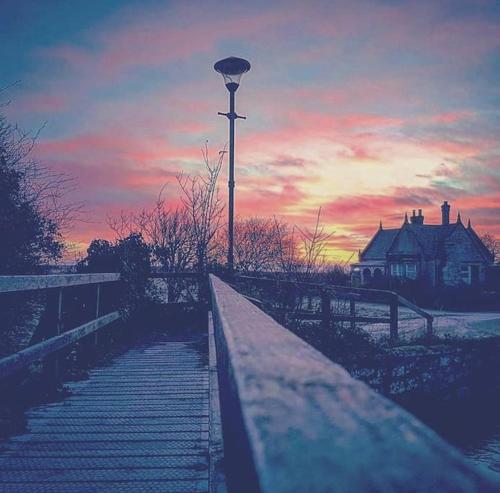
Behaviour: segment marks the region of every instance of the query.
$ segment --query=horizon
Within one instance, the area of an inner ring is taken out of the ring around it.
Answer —
[[[329,243],[328,258],[331,263],[344,261],[366,245],[382,221],[385,228],[401,227],[405,212],[422,209],[426,224],[440,224],[440,205],[445,199],[452,205],[452,223],[459,210],[465,225],[469,217],[476,232],[500,236],[500,98],[498,53],[500,46],[500,6],[495,2],[421,2],[417,4],[385,1],[284,3],[242,5],[229,2],[190,3],[149,1],[73,2],[54,1],[45,6],[36,1],[5,1],[4,28],[0,34],[0,53],[5,67],[0,82],[10,103],[4,110],[9,120],[28,130],[43,128],[32,156],[50,167],[74,176],[79,183],[74,199],[87,202],[87,222],[77,222],[66,240],[83,251],[94,238],[113,239],[114,233],[106,226],[106,216],[152,206],[163,185],[169,202],[178,202],[177,173],[194,173],[203,166],[201,149],[207,140],[213,157],[227,142],[227,121],[216,114],[227,109],[227,92],[212,65],[220,58],[233,55],[250,59],[253,68],[244,76],[236,100],[236,111],[248,118],[236,124],[236,216],[277,216],[301,227],[313,227],[318,208],[322,206],[322,222],[328,231],[336,231]],[[226,201],[227,161],[219,181],[221,197]]]

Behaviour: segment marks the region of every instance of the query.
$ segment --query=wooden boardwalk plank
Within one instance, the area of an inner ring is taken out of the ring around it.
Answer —
[[[33,457],[23,458],[13,457],[0,460],[0,466],[3,472],[10,471],[24,471],[29,470],[33,471],[49,469],[54,470],[59,469],[68,470],[72,469],[87,470],[93,470],[102,469],[102,459],[94,457]],[[144,463],[142,468],[190,468],[202,470],[208,468],[208,461],[206,457],[193,455],[181,456],[151,456],[146,455],[142,456],[114,457],[106,458],[106,466],[113,469],[128,468],[134,468],[141,459]]]
[[[141,417],[146,419],[177,417],[195,417],[199,416],[204,417],[208,417],[208,408],[193,409],[191,408],[186,409],[182,407],[177,407],[173,409],[170,408],[158,410],[152,409],[143,410]],[[73,407],[65,412],[64,418],[79,419],[77,418],[100,419],[106,419],[109,415],[108,410],[100,410],[98,411]],[[132,411],[113,411],[113,417],[121,419],[132,419],[138,416]],[[52,412],[41,410],[37,413],[30,413],[27,417],[43,418],[47,418],[55,414],[60,414],[56,411]]]
[[[152,424],[158,426],[169,425],[167,426],[187,425],[206,426],[208,423],[208,417],[192,416],[167,416],[151,418],[138,417],[122,418],[113,417],[91,418],[74,418],[65,416],[64,418],[59,418],[57,421],[46,418],[34,417],[30,419],[30,426],[34,429],[39,426],[43,426],[46,429],[65,426],[84,427],[91,425],[97,424],[110,427],[117,426],[147,426]]]
[[[191,342],[171,342],[160,336],[154,341],[138,344],[117,358],[107,367],[92,369],[87,380],[67,384],[68,396],[60,401],[37,406],[26,413],[27,421],[26,432],[0,443],[0,491],[7,493],[148,492],[208,492],[209,388],[208,369],[206,359]]]
[[[152,420],[146,422],[134,420],[130,423],[114,424],[107,422],[106,427],[107,432],[112,433],[135,433],[139,432],[158,433],[181,431],[207,431],[208,427],[208,422],[183,422],[175,424],[169,423],[158,423]],[[88,423],[83,425],[77,422],[69,424],[61,421],[55,422],[39,422],[31,421],[29,428],[29,433],[33,433],[44,434],[57,432],[58,433],[92,433],[92,428],[96,423]]]
[[[156,442],[131,441],[127,442],[60,442],[51,444],[43,443],[26,444],[22,447],[13,448],[7,451],[2,451],[2,454],[21,456],[22,455],[32,455],[45,456],[47,452],[56,452],[60,455],[65,455],[65,453],[76,454],[80,452],[85,455],[93,454],[97,448],[102,451],[111,451],[115,452],[119,455],[120,450],[124,455],[132,455],[138,453],[139,450],[145,453],[171,454],[180,455],[184,453],[188,454],[198,454],[202,452],[206,452],[205,443],[201,441],[196,442],[184,441]]]
[[[152,480],[133,481],[129,480],[104,482],[102,481],[62,482],[57,485],[53,483],[4,483],[2,493],[6,492],[11,493],[51,493],[60,491],[66,493],[196,493],[207,492],[207,479],[201,480],[176,480],[170,481],[162,480],[150,481]]]

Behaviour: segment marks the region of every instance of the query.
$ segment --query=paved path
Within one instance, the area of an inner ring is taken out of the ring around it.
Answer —
[[[136,345],[124,354],[114,359],[109,366],[92,370],[88,380],[66,384],[72,394],[62,401],[43,405],[28,411],[27,432],[0,444],[0,492],[5,493],[46,493],[183,492],[208,492],[208,441],[209,385],[207,361],[192,342],[170,342],[163,336],[157,336],[153,341]]]

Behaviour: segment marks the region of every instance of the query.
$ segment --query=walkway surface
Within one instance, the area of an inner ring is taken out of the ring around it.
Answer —
[[[28,411],[27,432],[0,444],[0,492],[5,493],[62,492],[66,493],[163,492],[208,492],[208,445],[209,383],[207,359],[193,342],[169,342],[164,335],[159,335],[150,342],[137,344],[125,353],[115,358],[108,366],[92,369],[87,380],[65,384],[72,393],[62,401],[43,405]]]

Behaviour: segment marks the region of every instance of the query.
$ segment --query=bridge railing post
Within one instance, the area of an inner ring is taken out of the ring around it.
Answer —
[[[54,320],[53,316],[55,315],[55,324],[50,327],[43,337],[48,338],[60,335],[63,331],[64,322],[63,319],[63,287],[58,287],[60,288],[52,289],[53,293],[48,295],[47,302],[47,306],[46,310],[54,314],[49,317],[49,321]],[[44,370],[48,375],[56,381],[60,375],[60,356],[56,353],[47,358],[47,359],[43,365]]]
[[[398,339],[398,299],[397,295],[393,295],[395,296],[391,296],[390,303],[390,338],[391,342],[396,342]]]
[[[432,337],[433,333],[433,317],[431,316],[426,319],[426,327],[427,337]]]
[[[349,301],[350,313],[350,318],[351,316],[350,323],[350,329],[353,330],[355,329],[355,325],[356,321],[355,318],[356,314],[355,309],[355,301],[354,297],[350,297]]]
[[[101,283],[96,284],[96,302],[95,319],[99,318],[100,314],[101,304]],[[97,346],[99,342],[99,338],[97,330],[94,334],[94,342],[95,346]]]
[[[59,288],[57,306],[57,318],[56,335],[60,335],[63,331],[63,287]],[[54,375],[57,380],[60,374],[60,359],[57,352],[54,357]]]
[[[195,281],[198,285],[198,303],[202,311],[203,323],[208,329],[209,319],[209,312],[211,309],[211,299],[209,286],[208,275],[207,273],[199,273]]]
[[[321,308],[322,324],[324,328],[328,328],[330,326],[331,318],[331,294],[328,290],[323,288],[321,291]]]

